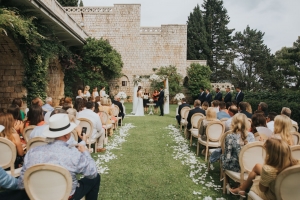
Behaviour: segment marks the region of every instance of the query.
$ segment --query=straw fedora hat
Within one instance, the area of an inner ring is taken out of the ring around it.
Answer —
[[[67,134],[73,131],[74,129],[77,125],[74,123],[70,123],[69,117],[68,114],[56,114],[52,116],[51,116],[49,120],[49,125],[46,125],[46,126],[43,133],[47,138],[56,138]]]

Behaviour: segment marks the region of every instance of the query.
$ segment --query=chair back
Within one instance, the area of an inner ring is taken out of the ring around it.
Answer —
[[[296,145],[300,144],[300,134],[297,132],[293,132],[291,133],[292,137],[294,146],[295,145]]]
[[[39,146],[45,145],[48,144],[47,138],[40,137],[36,137],[31,139],[27,142],[26,147],[27,151],[28,151],[32,148]]]
[[[215,142],[220,141],[221,136],[223,135],[225,130],[225,126],[222,122],[218,121],[215,121],[211,122],[207,125],[206,130],[207,141],[210,141]]]
[[[298,132],[298,128],[299,129],[297,125],[295,124],[293,124],[292,127],[292,131]]]
[[[191,118],[191,122],[192,128],[197,128],[198,122],[201,118],[204,118],[204,115],[201,113],[196,113],[194,114],[193,114]]]
[[[14,171],[14,164],[16,157],[17,153],[15,144],[9,140],[5,138],[1,137],[0,138],[0,166],[4,169],[11,168],[11,171]]]
[[[229,118],[223,118],[219,120],[222,122],[226,122]]]
[[[259,163],[263,165],[264,163],[265,158],[266,154],[265,150],[263,147],[264,142],[252,142],[250,143],[249,143],[243,147],[239,155],[239,162],[241,169],[241,174],[244,174],[244,172],[251,172],[254,166]]]
[[[79,125],[82,127],[86,127],[87,129],[86,136],[89,137],[92,135],[93,131],[93,126],[94,128],[92,121],[88,120],[90,119],[84,118],[79,118],[78,120],[80,121]]]
[[[32,131],[36,126],[34,125],[29,125],[31,126],[27,126],[23,131],[23,135],[26,142],[28,142],[30,137],[30,135]]]
[[[299,165],[295,165],[287,168],[278,174],[275,181],[275,195],[277,200],[290,200],[299,199],[300,195],[299,185],[300,175],[300,167]]]
[[[112,108],[113,116],[118,117],[119,113],[120,113],[119,109],[120,108],[116,105],[115,104],[113,110]]]
[[[39,165],[34,165],[27,169],[24,174],[24,186],[27,194],[30,199],[42,200],[51,200],[55,199],[60,200],[66,200],[69,198],[72,188],[72,180],[70,172],[66,169],[60,166],[52,164],[37,164]]]
[[[184,110],[183,115],[181,115],[183,119],[187,119],[190,109],[191,110],[188,106],[187,109]]]
[[[186,111],[187,110],[191,110],[189,109],[191,108],[186,106],[182,108],[180,112],[181,117],[184,118],[184,114]]]
[[[75,139],[74,140],[78,142],[78,134],[76,130],[75,129],[71,132],[71,136]]]
[[[296,146],[291,146],[292,156],[293,158],[299,160],[300,162],[300,145],[294,145]]]
[[[106,125],[109,119],[109,115],[104,111],[100,111],[99,114],[100,112],[100,118],[103,125]]]

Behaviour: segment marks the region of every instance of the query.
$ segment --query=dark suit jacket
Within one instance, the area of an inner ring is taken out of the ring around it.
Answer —
[[[246,111],[240,111],[240,113],[242,113],[246,115],[248,119],[249,117],[251,119],[252,118],[252,114]]]
[[[201,92],[198,97],[198,98],[201,102],[201,106],[203,102],[204,102],[206,98],[206,94],[204,91],[202,95]]]
[[[225,103],[233,101],[232,100],[232,96],[231,92],[230,92],[226,94],[224,98],[224,101]]]
[[[191,129],[191,119],[193,114],[198,113],[202,113],[205,117],[206,115],[205,110],[202,109],[198,107],[195,108],[189,111],[189,113],[187,119],[188,124],[187,125],[187,129]]]
[[[160,91],[158,99],[158,104],[161,105],[164,103],[164,90],[163,90],[161,91]]]
[[[223,93],[219,92],[215,95],[214,100],[222,101],[222,94]]]
[[[237,100],[237,105],[241,102],[242,102],[244,98],[244,94],[241,90],[240,94],[237,94],[235,98],[236,102]]]
[[[212,99],[212,95],[210,93],[206,95],[205,102],[206,100],[209,104],[210,107],[211,105]]]
[[[178,110],[178,114],[181,119],[181,113],[180,113],[183,107],[192,107],[190,105],[186,103],[182,103],[179,107]]]
[[[123,117],[124,116],[124,112],[122,103],[118,101],[112,100],[112,103],[118,106],[119,108],[120,113],[119,114],[118,116],[122,116]]]

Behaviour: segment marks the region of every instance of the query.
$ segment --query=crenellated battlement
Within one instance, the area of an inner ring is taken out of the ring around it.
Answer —
[[[140,30],[140,34],[144,35],[151,34],[161,34],[161,27],[141,27]]]
[[[113,14],[114,12],[114,7],[112,6],[108,7],[64,7],[64,8],[67,12],[71,14],[72,13],[88,13],[93,14],[91,13],[100,14]]]

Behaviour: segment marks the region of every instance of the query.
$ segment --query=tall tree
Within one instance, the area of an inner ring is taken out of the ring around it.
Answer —
[[[242,87],[246,90],[275,89],[279,89],[282,87],[281,84],[282,76],[280,72],[276,70],[274,60],[274,56],[270,54],[270,49],[265,45],[263,39],[264,33],[250,28],[248,25],[243,32],[236,32],[233,38],[234,46],[234,51],[236,58],[234,64],[232,68],[233,80],[234,85],[238,85]]]
[[[198,5],[194,8],[193,12],[191,12],[187,22],[187,59],[190,60],[206,60],[206,55],[208,52],[207,39],[207,35],[203,19],[202,12],[200,9],[199,5]]]
[[[294,42],[293,47],[284,47],[280,50],[275,53],[276,57],[276,64],[277,64],[279,68],[277,68],[281,71],[285,78],[285,85],[283,85],[287,88],[290,87],[294,87],[295,89],[299,89],[300,87],[300,38],[299,36],[296,42]]]
[[[80,0],[79,7],[83,7],[84,5],[82,0]]]
[[[222,0],[204,0],[203,6],[204,10],[204,14],[203,16],[207,34],[207,43],[210,50],[206,53],[207,57],[207,63],[210,67],[212,71],[211,82],[218,82],[222,81],[227,80],[230,75],[229,65],[231,64],[232,54],[231,47],[232,43],[232,39],[231,35],[234,30],[227,27],[230,19],[225,8],[224,8]]]
[[[62,6],[69,7],[77,7],[78,5],[78,0],[57,0]]]

